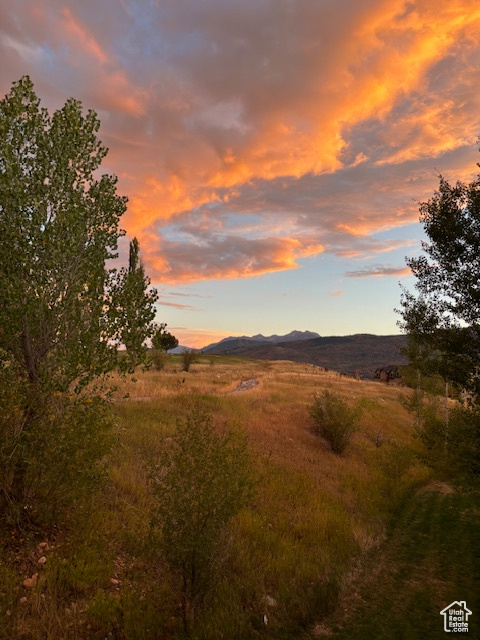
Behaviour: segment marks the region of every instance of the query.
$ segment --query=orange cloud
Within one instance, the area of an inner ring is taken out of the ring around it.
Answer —
[[[70,9],[65,7],[61,11],[63,19],[63,28],[69,39],[75,40],[77,45],[87,54],[95,58],[98,63],[105,64],[109,62],[109,56],[98,42],[80,22]]]
[[[2,29],[0,83],[6,84],[5,74],[30,71],[39,78],[41,89],[59,101],[72,94],[101,113],[101,137],[111,146],[107,169],[120,175],[119,191],[131,199],[123,222],[130,236],[138,235],[149,271],[172,282],[253,276],[299,267],[299,260],[326,250],[342,256],[369,255],[365,236],[417,220],[419,208],[412,198],[422,199],[436,181],[435,170],[454,169],[461,179],[468,174],[466,150],[480,130],[479,70],[480,6],[477,0],[385,0],[342,3],[301,2],[223,3],[168,0],[150,4],[134,15],[125,3],[72,0],[66,7],[26,0],[17,8],[0,8]]]
[[[287,83],[292,74],[287,72],[284,86],[275,85],[271,95],[265,93],[260,101],[261,84],[254,85],[245,80],[243,100],[237,104],[226,99],[223,103],[213,96],[211,105],[204,99],[201,116],[195,117],[194,102],[184,102],[183,113],[188,113],[192,127],[187,153],[177,154],[176,168],[159,168],[159,177],[152,176],[145,181],[143,190],[133,190],[127,228],[136,234],[155,220],[165,220],[181,212],[218,200],[217,190],[239,186],[255,179],[271,180],[284,175],[299,177],[307,173],[338,172],[343,168],[342,154],[348,145],[344,132],[372,117],[386,119],[399,100],[416,91],[425,91],[426,76],[430,68],[445,56],[467,29],[476,34],[480,27],[480,12],[475,1],[465,2],[460,5],[449,2],[419,2],[410,11],[403,1],[388,1],[359,11],[358,19],[342,40],[334,43],[326,73],[323,58],[315,58],[296,52],[298,63],[306,63],[296,73],[306,81],[298,92],[289,91]],[[454,105],[439,100],[386,124],[390,137],[385,146],[400,138],[408,143],[379,160],[378,164],[398,163],[453,150],[466,143],[467,136],[445,119],[446,111],[454,112]],[[379,221],[354,219],[339,222],[338,229],[356,235],[369,234]],[[356,155],[354,165],[365,162],[368,156],[362,152]],[[208,117],[209,109],[214,110],[221,124]],[[317,71],[322,79],[307,86]],[[298,23],[298,28],[308,30],[306,23]],[[414,127],[418,133],[408,136],[408,131]],[[218,73],[213,65],[210,73]],[[225,134],[235,131],[233,138]],[[205,71],[199,65],[199,75]]]
[[[103,90],[103,100],[107,103],[110,110],[116,110],[135,117],[141,116],[145,113],[147,97],[147,92],[139,89],[133,85],[122,71],[116,70],[105,74],[102,90]]]
[[[281,238],[270,238],[249,240],[241,237],[214,238],[201,244],[190,244],[160,240],[154,235],[141,237],[142,253],[150,266],[152,279],[173,284],[214,279],[227,279],[253,277],[279,271],[299,268],[298,260],[316,255],[324,250],[323,246],[312,243],[305,239]]]
[[[340,156],[346,145],[343,130],[372,117],[385,118],[399,99],[415,90],[423,90],[425,76],[431,66],[444,57],[465,28],[478,33],[480,26],[480,11],[475,1],[454,5],[450,2],[431,3],[423,1],[415,11],[405,14],[405,3],[401,1],[379,3],[366,15],[332,55],[334,59],[327,87],[331,97],[326,94],[324,85],[317,83],[312,93],[312,106],[306,105],[302,95],[287,98],[285,109],[275,108],[256,135],[243,149],[225,151],[230,161],[220,163],[208,182],[213,186],[229,186],[241,183],[254,177],[269,179],[284,175],[299,176],[309,172],[336,171],[342,168]],[[431,144],[438,153],[455,148],[465,142],[465,136],[443,135],[439,133]],[[441,119],[443,108],[437,105],[424,114],[424,121],[416,125],[425,129],[424,139]],[[416,149],[404,149],[401,155],[391,157],[390,162],[416,157],[419,151],[419,144]],[[300,125],[289,124],[295,118]]]

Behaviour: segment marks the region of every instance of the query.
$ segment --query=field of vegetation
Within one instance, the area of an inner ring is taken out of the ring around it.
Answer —
[[[12,529],[13,539],[4,542],[0,567],[0,636],[43,640],[83,638],[113,638],[135,640],[184,637],[181,579],[168,562],[154,518],[158,496],[151,481],[152,472],[179,426],[199,409],[211,417],[215,430],[246,435],[254,485],[246,504],[230,520],[205,591],[194,613],[190,610],[188,632],[194,638],[300,638],[325,631],[322,621],[333,615],[357,562],[380,547],[414,492],[431,481],[431,473],[416,459],[417,440],[412,438],[413,420],[401,401],[409,391],[400,387],[344,378],[312,366],[288,362],[263,362],[216,356],[199,358],[187,374],[181,370],[180,357],[170,356],[163,370],[138,372],[136,383],[120,381],[112,403],[117,441],[107,462],[107,479],[89,502],[72,507],[63,525],[23,535]],[[315,396],[327,390],[334,392],[359,414],[358,428],[343,455],[334,454],[325,440],[315,434],[310,410]],[[259,384],[244,391],[236,389],[242,381],[256,379]]]

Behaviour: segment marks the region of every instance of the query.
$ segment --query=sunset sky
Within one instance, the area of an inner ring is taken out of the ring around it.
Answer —
[[[125,258],[128,240],[137,235],[147,272],[159,291],[158,317],[187,346],[200,347],[229,335],[287,333],[293,329],[314,331],[326,336],[368,332],[382,334],[398,333],[394,308],[399,306],[400,283],[413,287],[404,257],[418,255],[423,231],[418,223],[418,202],[427,199],[438,185],[438,173],[454,180],[470,180],[477,172],[480,125],[480,0],[145,0],[0,1],[0,92],[2,97],[22,75],[29,74],[45,107],[57,109],[72,95],[97,112],[101,121],[100,137],[110,150],[102,168],[119,176],[118,193],[129,196],[129,208],[122,221],[128,235],[121,252]]]

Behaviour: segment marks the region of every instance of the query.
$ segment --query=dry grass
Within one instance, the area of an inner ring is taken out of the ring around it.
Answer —
[[[208,615],[199,622],[198,638],[248,638],[258,634],[272,637],[313,622],[333,607],[341,580],[357,557],[379,543],[406,497],[429,476],[405,451],[412,451],[412,420],[398,399],[406,393],[401,387],[348,379],[310,365],[288,362],[261,362],[214,356],[200,358],[187,374],[182,372],[179,358],[170,358],[163,371],[138,372],[136,383],[119,380],[114,405],[120,442],[111,460],[108,488],[96,498],[94,508],[72,516],[78,524],[59,533],[59,546],[42,570],[43,585],[36,595],[25,592],[11,556],[7,557],[9,586],[0,597],[0,615],[8,609],[8,630],[11,637],[47,640],[114,637],[132,640],[153,637],[149,630],[153,624],[162,638],[177,638],[180,627],[175,590],[150,536],[151,494],[148,482],[148,466],[180,420],[199,401],[213,414],[215,424],[240,429],[247,434],[258,471],[258,489],[254,503],[237,518],[225,546],[234,551],[227,560],[214,597],[207,602]],[[325,443],[312,433],[308,409],[316,392],[333,389],[351,404],[358,403],[363,407],[361,425],[346,456],[333,455]],[[260,385],[247,392],[231,394],[240,382],[255,377]],[[277,600],[277,606],[266,610],[265,595]],[[18,605],[21,596],[28,597],[27,607]],[[268,626],[263,625],[263,615],[268,615]]]

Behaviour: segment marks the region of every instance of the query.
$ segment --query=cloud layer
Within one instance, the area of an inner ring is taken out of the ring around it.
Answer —
[[[144,259],[154,279],[178,284],[198,280],[250,277],[300,267],[303,261],[324,252],[347,258],[377,260],[399,246],[394,230],[418,219],[418,199],[427,198],[436,182],[436,171],[466,179],[475,169],[475,142],[480,129],[480,6],[477,0],[338,0],[334,3],[309,0],[168,0],[146,3],[135,0],[76,1],[43,3],[25,0],[12,6],[0,5],[0,88],[3,94],[22,74],[30,74],[45,105],[58,108],[71,94],[99,113],[102,122],[101,137],[110,148],[106,168],[120,176],[119,189],[131,197],[124,223],[130,236],[139,236]],[[401,266],[374,264],[348,272],[348,276],[402,275]],[[388,241],[380,241],[371,235],[392,231]],[[188,306],[166,300],[163,305]]]

